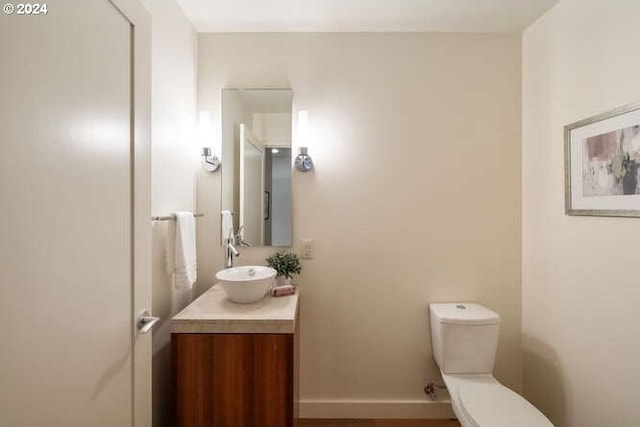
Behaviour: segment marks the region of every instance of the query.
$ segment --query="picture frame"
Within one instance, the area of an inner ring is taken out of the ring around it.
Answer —
[[[630,217],[640,217],[640,101],[569,124],[564,127],[565,180],[565,214],[572,215]]]

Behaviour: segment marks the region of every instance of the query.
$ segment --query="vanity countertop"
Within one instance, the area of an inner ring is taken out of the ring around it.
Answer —
[[[215,284],[185,308],[172,319],[171,328],[171,333],[257,333],[294,334],[298,312],[298,288],[294,295],[275,297],[268,295],[261,301],[250,304],[239,304],[231,302],[220,285]]]

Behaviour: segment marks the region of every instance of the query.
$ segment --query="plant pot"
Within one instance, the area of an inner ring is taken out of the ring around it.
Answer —
[[[291,278],[287,278],[284,276],[277,276],[276,279],[276,286],[280,286],[289,285],[291,284]]]

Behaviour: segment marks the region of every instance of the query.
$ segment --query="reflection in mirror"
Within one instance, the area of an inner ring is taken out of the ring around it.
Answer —
[[[222,158],[224,163],[222,170],[222,209],[233,212],[234,228],[242,241],[254,246],[291,246],[291,173],[292,169],[291,152],[292,130],[292,91],[288,89],[222,89]]]

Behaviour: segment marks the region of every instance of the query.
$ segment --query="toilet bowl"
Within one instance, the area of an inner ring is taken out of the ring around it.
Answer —
[[[463,427],[553,427],[552,423],[537,409],[521,396],[503,385],[492,376],[499,333],[500,315],[478,304],[468,303],[429,304],[433,353],[451,397],[453,411]]]
[[[443,374],[443,378],[451,395],[452,405],[455,413],[463,427],[553,427],[550,421],[537,409],[523,397],[501,384],[491,375],[451,375]]]

